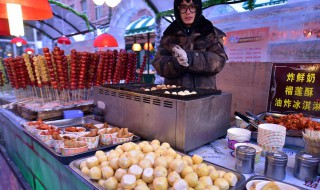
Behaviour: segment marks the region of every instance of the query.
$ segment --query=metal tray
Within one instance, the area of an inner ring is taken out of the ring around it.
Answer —
[[[90,178],[82,173],[80,169],[79,170],[81,162],[86,160],[88,158],[82,158],[80,159],[79,159],[72,161],[69,165],[71,172],[75,174],[75,175],[79,175],[83,182],[88,185],[89,188],[94,189],[104,190],[105,189],[96,182],[97,181],[90,180]],[[245,179],[246,179],[244,175],[233,170],[228,169],[224,167],[218,165],[205,161],[203,162],[207,164],[208,165],[213,165],[216,169],[221,170],[228,172],[232,172],[237,176],[238,180],[237,185],[229,189],[230,190],[236,190],[240,187],[245,187]],[[177,151],[177,153],[181,154],[182,156],[187,155]]]
[[[92,155],[98,150],[106,151],[115,147],[123,143],[108,145],[102,146],[104,145],[99,145],[97,148],[88,150],[88,151],[68,156],[65,156],[59,153],[58,153],[51,147],[46,144],[38,138],[32,134],[24,128],[24,132],[29,135],[32,139],[40,144],[43,148],[64,165],[67,165],[74,160],[91,155]],[[84,128],[83,124],[88,123],[92,123],[97,124],[101,123],[90,118],[84,117],[80,118],[70,119],[61,120],[46,122],[44,122],[51,125],[55,125],[60,128],[65,128],[69,126],[83,126]],[[139,136],[134,135],[132,140],[130,141],[135,142],[141,139]],[[74,123],[71,122],[73,121]]]
[[[255,176],[251,176],[244,184],[244,185],[236,189],[239,190],[246,190],[246,185],[249,181],[256,180],[262,180],[271,181],[275,181],[283,183],[288,184],[302,190],[306,190],[307,189],[291,184],[281,181],[279,181],[269,178],[268,178],[264,176],[258,175],[253,175]]]
[[[199,89],[185,88],[184,87],[180,88],[165,89],[150,91],[152,95],[174,99],[187,100],[198,99],[206,96],[213,95],[219,95],[221,94],[221,90],[205,89]],[[167,91],[171,93],[174,92],[184,91],[187,90],[190,92],[194,91],[198,93],[196,94],[191,94],[183,96],[179,95],[165,94],[165,91]]]

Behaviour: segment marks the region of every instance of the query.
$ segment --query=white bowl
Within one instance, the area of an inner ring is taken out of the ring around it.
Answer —
[[[252,188],[257,189],[253,187],[256,187],[258,183],[263,182],[269,182],[265,180],[252,180],[248,182],[247,181],[246,188],[247,190],[251,190],[254,189]],[[256,184],[255,185],[255,186],[252,185]]]
[[[299,190],[299,189],[291,185],[279,182],[273,182],[282,190]],[[262,190],[264,186],[271,182],[272,181],[264,181],[266,182],[261,182],[257,184],[256,189],[257,190]]]
[[[231,128],[227,130],[227,135],[229,140],[235,140],[239,142],[249,141],[251,137],[251,131],[247,130],[248,129],[236,128]]]

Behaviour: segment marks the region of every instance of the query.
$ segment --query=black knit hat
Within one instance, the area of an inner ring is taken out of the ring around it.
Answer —
[[[194,3],[196,6],[197,7],[195,19],[193,24],[192,25],[192,29],[194,26],[198,21],[202,14],[202,1],[200,0],[185,0],[189,3],[190,1]],[[179,5],[184,1],[182,0],[174,0],[174,15],[177,21],[179,21],[179,23],[183,24],[183,23],[180,16]]]

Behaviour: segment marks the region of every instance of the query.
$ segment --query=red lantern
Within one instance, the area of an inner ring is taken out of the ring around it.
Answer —
[[[60,44],[68,45],[72,43],[71,42],[69,38],[64,36],[63,36],[59,38],[58,38],[57,42]]]
[[[12,39],[11,42],[11,43],[15,43],[19,48],[22,44],[27,44],[26,40],[22,39],[24,38],[18,37],[16,37]]]
[[[0,18],[9,18],[7,17],[7,13],[6,4],[9,3],[16,4],[20,4],[21,6],[22,11],[23,15],[23,20],[43,20],[52,18],[53,16],[52,10],[48,0],[36,0],[38,1],[30,0],[0,0]]]
[[[29,54],[30,54],[34,53],[34,49],[33,49],[29,47],[24,50],[24,51]]]
[[[1,19],[0,17],[0,27],[1,25],[0,30],[0,36],[10,36],[9,24],[7,19]]]
[[[102,34],[98,36],[94,41],[94,47],[118,47],[118,44],[116,40],[112,35],[108,34]]]

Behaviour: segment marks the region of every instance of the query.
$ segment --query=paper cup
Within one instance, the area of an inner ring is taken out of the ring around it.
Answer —
[[[82,136],[78,137],[78,141],[83,141],[87,143],[88,144],[88,148],[91,149],[97,148],[99,143],[99,140],[100,136],[98,135],[99,136],[91,137],[86,137]],[[87,134],[90,132],[86,132],[83,134]]]

